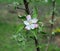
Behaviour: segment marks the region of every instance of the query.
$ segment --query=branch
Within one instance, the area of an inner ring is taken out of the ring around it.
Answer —
[[[27,0],[22,0],[24,1],[25,9],[26,13],[29,14],[30,14],[28,4]]]
[[[40,51],[40,48],[37,46],[39,45],[38,40],[34,37],[36,49],[38,51]]]
[[[27,0],[22,0],[24,1],[25,9],[26,13],[29,14],[30,14],[30,13]],[[40,51],[40,48],[36,46],[38,46],[38,41],[34,36],[33,40],[34,39],[36,47],[37,47],[36,50],[39,51]]]
[[[51,24],[51,31],[50,29],[51,33],[48,38],[48,43],[46,48],[45,51],[48,51],[49,45],[51,41],[52,37],[52,31],[54,26],[55,25]],[[53,11],[52,14],[51,21],[54,22],[55,10],[54,12],[55,4],[55,0],[52,0]]]

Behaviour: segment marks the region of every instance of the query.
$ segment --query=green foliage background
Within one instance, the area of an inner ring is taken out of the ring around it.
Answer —
[[[8,10],[6,8],[5,9],[3,5],[3,10],[1,7],[0,12],[0,51],[22,51],[22,47],[21,49],[20,46],[18,46],[16,41],[14,40],[12,40],[12,35],[15,34],[15,33],[17,29],[18,25],[20,25],[20,21],[17,17],[17,14],[12,14],[10,13],[6,14],[5,15],[4,10]],[[38,6],[39,7],[44,5],[48,5],[47,8],[50,4],[51,6],[51,0],[49,0],[49,2],[48,3],[42,2],[45,0],[39,1],[41,0],[36,0],[36,3],[35,0],[31,0],[30,2],[32,2],[35,6],[36,4],[36,8]],[[28,40],[27,45],[28,45],[25,50],[26,51],[31,51],[35,50],[34,40],[30,39],[31,41]],[[3,4],[1,5],[5,4],[9,4],[14,2],[15,1],[16,1],[22,4],[23,2],[23,0],[0,0],[0,4]],[[49,51],[53,51],[55,48],[55,51],[60,51],[60,48],[52,44],[51,43],[49,50]],[[56,5],[58,5],[55,7],[58,8],[57,6],[58,6],[60,5],[60,0],[56,0]],[[45,44],[41,44],[41,51],[44,51]],[[40,20],[44,20],[44,13],[42,17]],[[28,1],[29,3],[29,0]],[[57,10],[58,10],[59,9],[57,9]],[[48,10],[48,12],[49,12],[49,11]],[[48,13],[47,14],[48,16]],[[10,21],[9,22],[9,20],[10,20]],[[39,39],[40,39],[40,38],[39,37]],[[32,44],[33,44],[33,45],[32,46]]]

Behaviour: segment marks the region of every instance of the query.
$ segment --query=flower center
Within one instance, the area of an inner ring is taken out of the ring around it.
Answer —
[[[32,23],[32,21],[29,21],[30,26]]]

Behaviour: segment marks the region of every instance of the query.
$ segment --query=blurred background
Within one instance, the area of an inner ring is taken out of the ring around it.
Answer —
[[[26,15],[25,14],[24,8],[25,9],[24,5],[23,0],[0,0],[0,51],[35,51],[34,45],[30,45],[35,43],[32,43],[35,41],[31,40],[32,41],[27,44],[30,44],[29,47],[28,46],[26,50],[21,50],[23,49],[19,47],[21,46],[18,46],[16,41],[11,39],[12,35],[15,34],[16,31],[18,26],[20,23],[21,22],[19,18],[18,19],[18,14],[22,15]],[[45,23],[46,23],[47,29],[51,28],[50,27],[49,23],[48,23],[51,18],[52,10],[52,1],[50,0],[47,1],[43,0],[27,0],[29,3],[29,7],[31,14],[32,12],[34,7],[37,8],[38,12],[38,18]],[[54,28],[59,27],[60,27],[60,0],[56,0],[55,12],[55,16],[56,20],[54,26]],[[50,45],[49,51],[60,51],[60,35],[59,37],[57,36],[54,42],[56,43]],[[15,9],[13,5],[14,2],[17,2],[21,5],[17,6],[21,9],[16,8],[18,9]],[[44,51],[45,44],[41,44],[42,46],[41,51]]]

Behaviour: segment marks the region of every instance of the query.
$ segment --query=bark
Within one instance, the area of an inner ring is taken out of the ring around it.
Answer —
[[[25,10],[27,14],[30,14],[28,4],[27,0],[23,0],[25,6]]]
[[[30,13],[27,0],[22,0],[24,1],[25,9],[26,13],[29,14],[30,14]],[[36,51],[40,51],[40,49],[41,48],[37,47],[38,46],[38,41],[34,36],[35,45],[37,48],[36,47]]]

